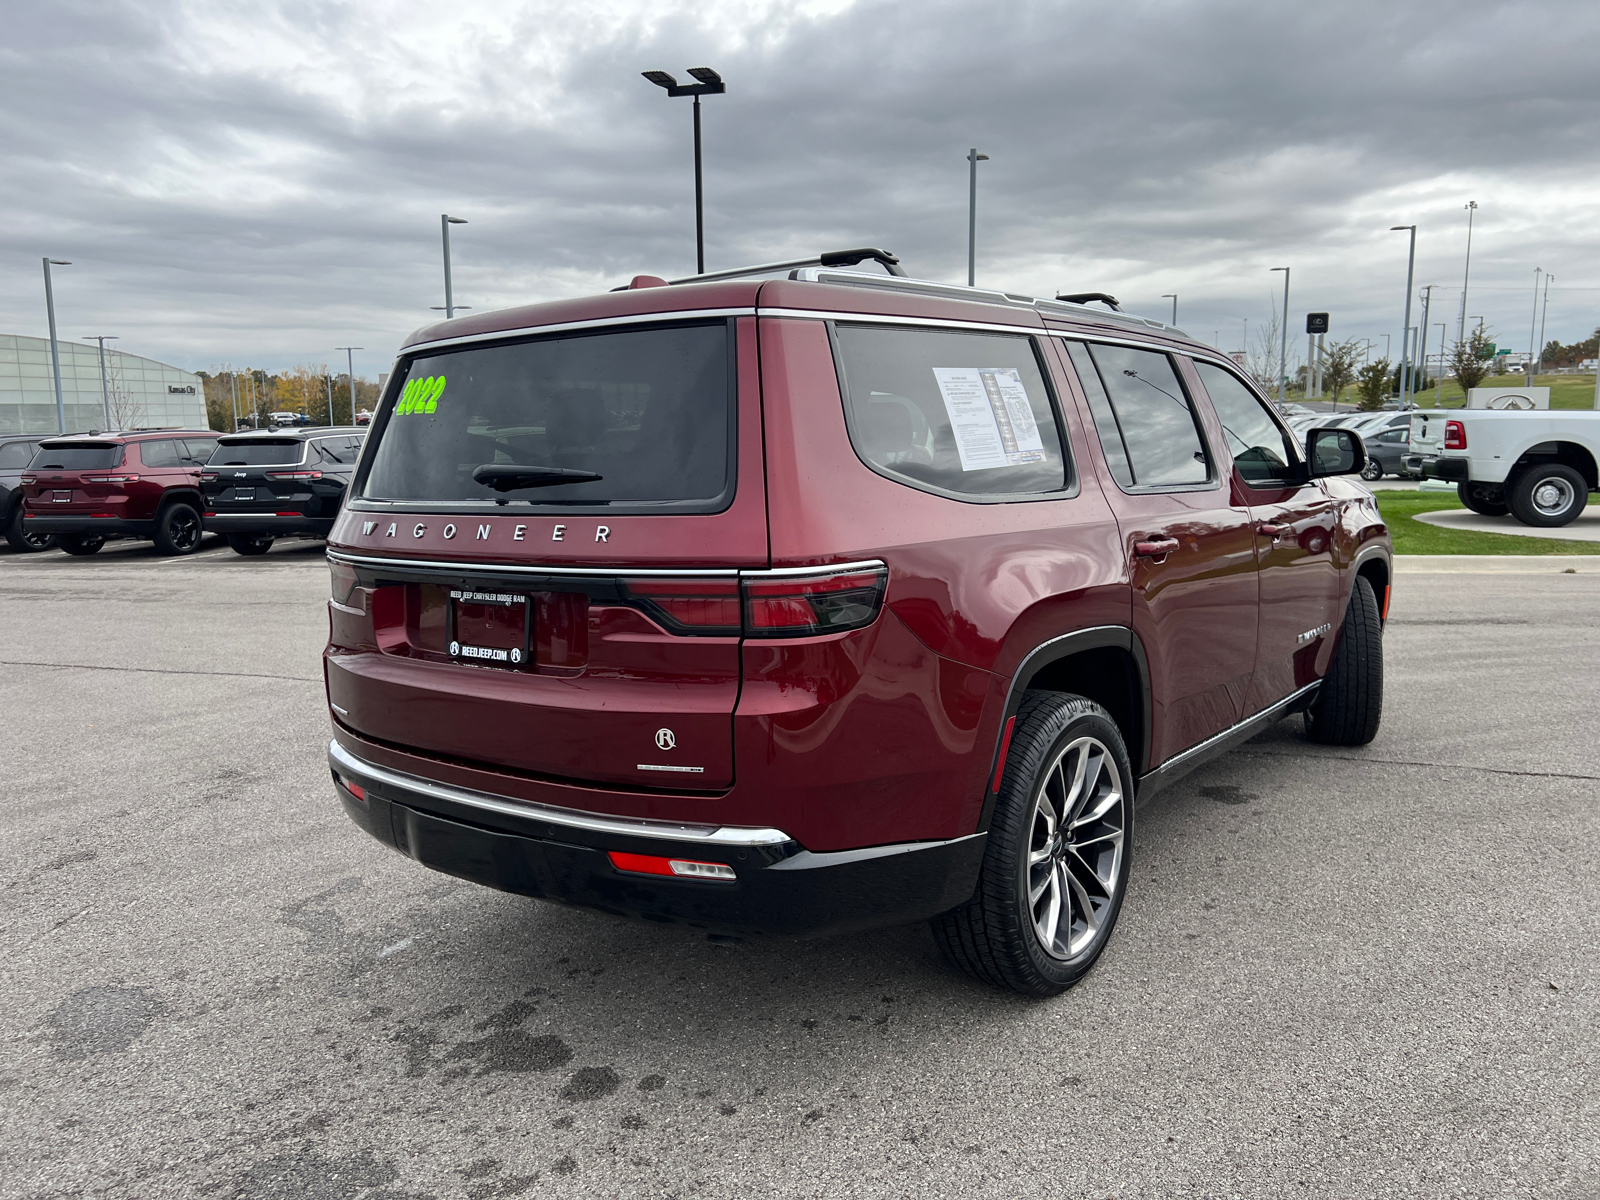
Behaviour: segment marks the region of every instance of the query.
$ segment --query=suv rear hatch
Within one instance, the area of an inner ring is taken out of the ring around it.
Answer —
[[[22,480],[32,511],[40,515],[100,516],[121,517],[123,512],[116,507],[122,500],[126,484],[138,478],[134,468],[124,469],[124,444],[97,440],[56,440],[41,444]]]
[[[256,436],[220,439],[202,473],[201,482],[208,513],[302,516],[313,498],[312,483],[322,476],[316,466],[304,463],[306,442],[297,438],[265,438]]]
[[[447,347],[414,354],[401,364],[380,409],[347,508],[329,539],[336,601],[327,670],[330,700],[340,721],[359,734],[390,745],[551,778],[659,790],[721,790],[733,781],[733,714],[740,688],[740,569],[766,567],[767,548],[753,321],[717,319],[604,329]]]

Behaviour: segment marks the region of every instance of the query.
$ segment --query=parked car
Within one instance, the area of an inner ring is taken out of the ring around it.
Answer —
[[[1586,506],[1589,494],[1597,489],[1597,462],[1600,458],[1600,411],[1451,409],[1419,411],[1411,415],[1408,470],[1424,476],[1456,483],[1461,502],[1472,511],[1491,516],[1511,515],[1526,526],[1561,527],[1577,519]]]
[[[325,667],[335,791],[357,825],[426,866],[510,892],[737,935],[812,934],[931,919],[946,957],[981,980],[1037,997],[1062,991],[1087,972],[1107,942],[1128,885],[1134,806],[1194,766],[1294,712],[1317,742],[1361,745],[1378,730],[1392,549],[1371,493],[1348,476],[1365,465],[1359,438],[1345,430],[1314,431],[1303,450],[1233,361],[1168,326],[1086,306],[836,268],[891,255],[857,250],[799,263],[789,280],[635,281],[617,293],[470,316],[413,333],[399,356],[329,546],[332,589]]]
[[[199,479],[204,499],[203,522],[206,531],[223,534],[235,553],[252,556],[266,553],[277,537],[325,537],[333,524],[367,431],[353,426],[266,430],[222,435]]]
[[[1359,431],[1367,454],[1367,464],[1361,473],[1362,478],[1369,481],[1376,481],[1390,475],[1412,477],[1412,473],[1405,468],[1404,461],[1409,452],[1409,429],[1405,427],[1394,427],[1375,432]]]
[[[51,548],[57,543],[54,535],[25,529],[24,517],[22,477],[40,442],[42,436],[0,436],[0,527],[9,545],[16,551],[35,552]]]
[[[201,540],[199,473],[218,436],[215,432],[166,430],[50,438],[41,442],[23,478],[26,532],[57,536],[60,548],[72,555],[96,554],[108,540],[126,537],[151,539],[161,554],[178,555],[195,552]]]
[[[363,408],[355,412],[354,423],[358,426],[369,426],[373,415],[370,410]]]

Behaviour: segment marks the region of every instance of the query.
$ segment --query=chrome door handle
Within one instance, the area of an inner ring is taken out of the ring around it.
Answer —
[[[1153,540],[1136,542],[1134,546],[1135,555],[1139,557],[1156,558],[1164,558],[1167,554],[1178,551],[1180,544],[1176,538],[1162,538]]]

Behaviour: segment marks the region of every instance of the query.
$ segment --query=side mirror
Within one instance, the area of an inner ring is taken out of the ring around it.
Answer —
[[[1340,428],[1314,428],[1307,432],[1306,442],[1307,458],[1311,478],[1355,474],[1359,474],[1366,465],[1368,460],[1364,444],[1359,436],[1348,430]]]

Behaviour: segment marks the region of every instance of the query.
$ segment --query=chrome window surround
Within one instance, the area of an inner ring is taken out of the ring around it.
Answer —
[[[777,846],[795,841],[781,830],[770,828],[686,824],[643,818],[622,818],[519,800],[444,784],[384,768],[364,761],[333,740],[328,745],[329,767],[342,776],[470,808],[587,832],[721,846]]]
[[[403,345],[396,359],[426,351],[481,342],[635,324],[656,324],[678,320],[702,320],[756,315],[757,311],[753,306],[632,314],[587,320],[491,331]]]

